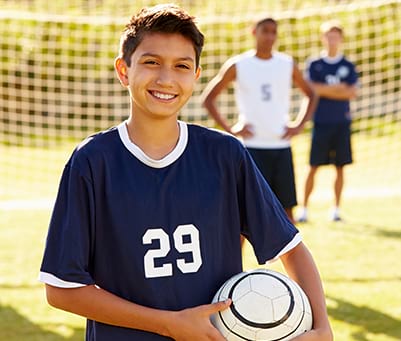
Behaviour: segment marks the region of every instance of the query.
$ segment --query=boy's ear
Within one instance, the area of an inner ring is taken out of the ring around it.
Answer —
[[[199,66],[196,71],[195,74],[195,80],[198,80],[201,74],[201,67]]]
[[[121,84],[124,86],[127,86],[128,84],[127,70],[128,68],[125,61],[121,57],[117,57],[115,60],[114,64],[115,68],[116,71]]]
[[[249,31],[252,35],[255,35],[257,26],[256,22],[251,23],[248,27]]]

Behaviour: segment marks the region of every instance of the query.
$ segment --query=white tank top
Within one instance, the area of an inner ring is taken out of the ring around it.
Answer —
[[[272,58],[266,60],[255,57],[255,51],[248,51],[236,57],[236,71],[235,94],[237,105],[239,112],[239,122],[253,125],[254,137],[244,140],[244,144],[248,147],[255,148],[285,148],[290,146],[290,141],[282,139],[287,124],[289,119],[289,111],[292,86],[292,82],[293,60],[291,56],[278,52],[274,52]]]

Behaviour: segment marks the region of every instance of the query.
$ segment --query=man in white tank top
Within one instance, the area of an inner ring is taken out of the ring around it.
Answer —
[[[296,199],[295,182],[290,142],[290,138],[301,131],[306,121],[310,119],[317,102],[317,98],[312,88],[304,79],[299,69],[290,55],[273,51],[273,46],[277,38],[277,22],[273,19],[267,18],[257,22],[253,30],[256,45],[256,49],[241,54],[229,59],[222,67],[218,74],[208,85],[203,94],[203,104],[209,113],[223,129],[243,139],[245,145],[267,181],[285,209],[290,220],[294,223],[293,208],[297,203]],[[228,87],[231,82],[235,82],[235,97],[239,113],[238,123],[231,127],[220,113],[216,103],[216,99],[220,93]],[[292,85],[293,81],[305,95],[307,99],[301,107],[298,115],[294,122],[289,122],[289,111]]]

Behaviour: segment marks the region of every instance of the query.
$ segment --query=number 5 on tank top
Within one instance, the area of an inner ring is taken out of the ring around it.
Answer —
[[[261,88],[262,98],[263,101],[270,101],[271,99],[271,85],[269,84],[262,84]]]

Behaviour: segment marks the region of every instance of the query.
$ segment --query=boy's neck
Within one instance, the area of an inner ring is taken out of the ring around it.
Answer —
[[[132,143],[139,147],[147,156],[155,160],[159,160],[163,158],[173,151],[177,144],[180,136],[180,129],[176,118],[172,118],[148,121],[143,119],[139,120],[132,116],[127,120],[127,128],[129,137]]]
[[[328,49],[327,51],[326,49],[327,55],[327,56],[332,58],[337,56],[342,52],[338,49]]]
[[[268,59],[272,58],[273,54],[271,49],[266,50],[268,49],[263,50],[261,49],[257,49],[255,55],[257,58],[262,59]]]

